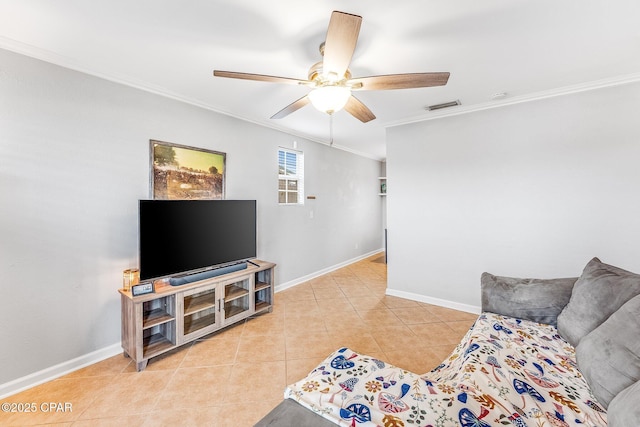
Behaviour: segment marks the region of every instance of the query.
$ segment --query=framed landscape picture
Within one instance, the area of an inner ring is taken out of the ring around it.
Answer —
[[[150,168],[151,172],[150,183],[151,198],[163,200],[206,199],[225,199],[225,185],[226,153],[191,147],[154,140],[150,140]]]

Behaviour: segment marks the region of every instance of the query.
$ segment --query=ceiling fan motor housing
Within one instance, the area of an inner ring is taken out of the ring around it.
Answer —
[[[311,66],[308,73],[308,79],[316,83],[316,86],[335,85],[345,85],[347,80],[351,79],[352,76],[350,70],[346,69],[344,76],[336,76],[334,72],[334,74],[329,73],[329,78],[323,74],[323,61],[319,61]]]

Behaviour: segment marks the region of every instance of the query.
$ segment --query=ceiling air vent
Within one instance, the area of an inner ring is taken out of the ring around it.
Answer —
[[[459,100],[449,102],[428,106],[427,105],[426,110],[431,111],[433,111],[451,107],[456,106],[461,104]]]

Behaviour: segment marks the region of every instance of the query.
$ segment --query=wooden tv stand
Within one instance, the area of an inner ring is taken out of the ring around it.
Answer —
[[[144,370],[149,359],[225,327],[245,319],[252,315],[272,310],[274,298],[274,263],[257,260],[252,260],[258,267],[249,263],[246,269],[178,286],[170,286],[167,281],[156,281],[154,293],[132,297],[131,292],[120,288],[121,300],[121,338],[124,355],[132,358],[136,363],[137,372]]]

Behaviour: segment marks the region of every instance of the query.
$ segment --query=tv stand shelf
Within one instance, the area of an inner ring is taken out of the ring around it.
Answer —
[[[252,315],[272,310],[274,298],[274,263],[255,260],[244,269],[178,286],[171,286],[167,279],[154,282],[155,292],[135,297],[128,291],[120,288],[122,312],[122,346],[125,356],[130,357],[135,361],[138,372],[144,370],[149,359],[225,327],[243,320]]]
[[[258,291],[269,287],[270,286],[268,283],[258,282],[255,286],[255,291]]]
[[[244,296],[249,294],[247,293],[249,293],[248,289],[234,285],[227,285],[226,293],[225,297],[225,301],[231,301]]]
[[[155,334],[148,337],[143,340],[143,348],[145,348],[145,352],[152,354],[159,354],[172,348],[173,348],[173,343],[165,337],[160,334]]]
[[[143,329],[151,328],[152,327],[164,323],[173,319],[173,317],[163,310],[159,309],[155,309],[147,314],[143,319]]]

